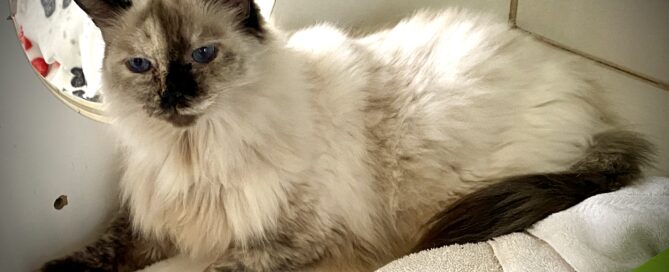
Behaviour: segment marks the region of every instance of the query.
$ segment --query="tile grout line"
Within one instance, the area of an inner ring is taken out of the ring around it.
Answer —
[[[637,79],[645,82],[661,89],[665,91],[669,91],[669,84],[657,79],[638,73],[619,65],[598,57],[592,55],[566,46],[560,43],[522,28],[517,26],[515,28],[534,37],[543,43],[562,50],[579,56],[595,62],[598,64],[614,70],[628,75]]]
[[[517,22],[516,24],[518,5],[518,1],[520,0],[510,0],[509,16],[508,21],[511,27],[513,28],[517,28]]]
[[[665,91],[669,91],[669,83],[661,81],[661,80],[635,72],[622,66],[584,52],[566,46],[558,42],[524,29],[517,25],[518,0],[510,0],[510,5],[508,22],[511,28],[519,30],[534,37],[538,40],[548,45],[579,56],[595,62],[598,64],[630,76],[659,88]]]

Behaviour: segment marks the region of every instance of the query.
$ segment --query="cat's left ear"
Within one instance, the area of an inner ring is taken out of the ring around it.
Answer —
[[[77,5],[86,13],[101,30],[105,37],[105,29],[115,24],[117,17],[123,13],[126,10],[132,6],[132,0],[74,0]]]
[[[226,8],[231,9],[237,17],[236,19],[240,22],[240,27],[246,32],[260,39],[264,38],[266,30],[264,25],[265,23],[260,13],[260,9],[253,0],[208,0],[224,5]]]

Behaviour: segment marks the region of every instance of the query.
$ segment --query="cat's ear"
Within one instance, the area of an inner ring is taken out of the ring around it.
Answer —
[[[237,14],[242,18],[248,17],[251,11],[254,4],[254,0],[208,0],[210,1],[225,5],[228,8],[236,10]]]
[[[79,7],[85,12],[102,31],[104,35],[104,29],[114,24],[115,21],[121,13],[132,6],[132,0],[74,0]]]
[[[253,0],[208,0],[225,6],[226,8],[231,9],[236,16],[240,23],[240,27],[242,27],[244,31],[260,39],[264,38],[266,30],[265,31],[264,21],[260,13],[260,9]]]

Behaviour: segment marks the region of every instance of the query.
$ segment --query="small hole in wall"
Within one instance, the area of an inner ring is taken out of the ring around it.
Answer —
[[[60,210],[64,208],[64,207],[68,205],[68,197],[65,195],[61,195],[55,200],[53,205],[56,210]]]

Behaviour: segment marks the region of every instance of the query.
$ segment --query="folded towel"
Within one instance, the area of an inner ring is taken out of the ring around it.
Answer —
[[[573,271],[570,265],[563,260],[562,258],[550,245],[545,242],[525,233],[515,233],[496,238],[488,242],[493,249],[498,262],[505,271]]]
[[[573,267],[578,271],[628,271],[638,267],[665,249],[669,247],[669,179],[663,178],[651,178],[616,192],[591,197],[579,205],[560,213],[555,214],[533,226],[528,232],[548,243]]]
[[[136,272],[192,272],[190,271],[196,272],[203,271],[215,260],[194,260],[190,258],[185,255],[180,255],[157,263]]]
[[[639,266],[669,247],[669,178],[649,178],[615,192],[594,196],[569,209],[552,215],[536,224],[525,233],[516,233],[496,238],[490,241],[462,246],[456,245],[416,253],[392,262],[378,271],[385,272],[410,271],[593,271],[628,271]]]
[[[455,245],[442,248],[423,251],[395,261],[380,270],[382,272],[408,272],[419,271],[423,272],[442,271],[477,271],[502,272],[503,270],[496,258],[491,245],[484,243],[475,244]]]

